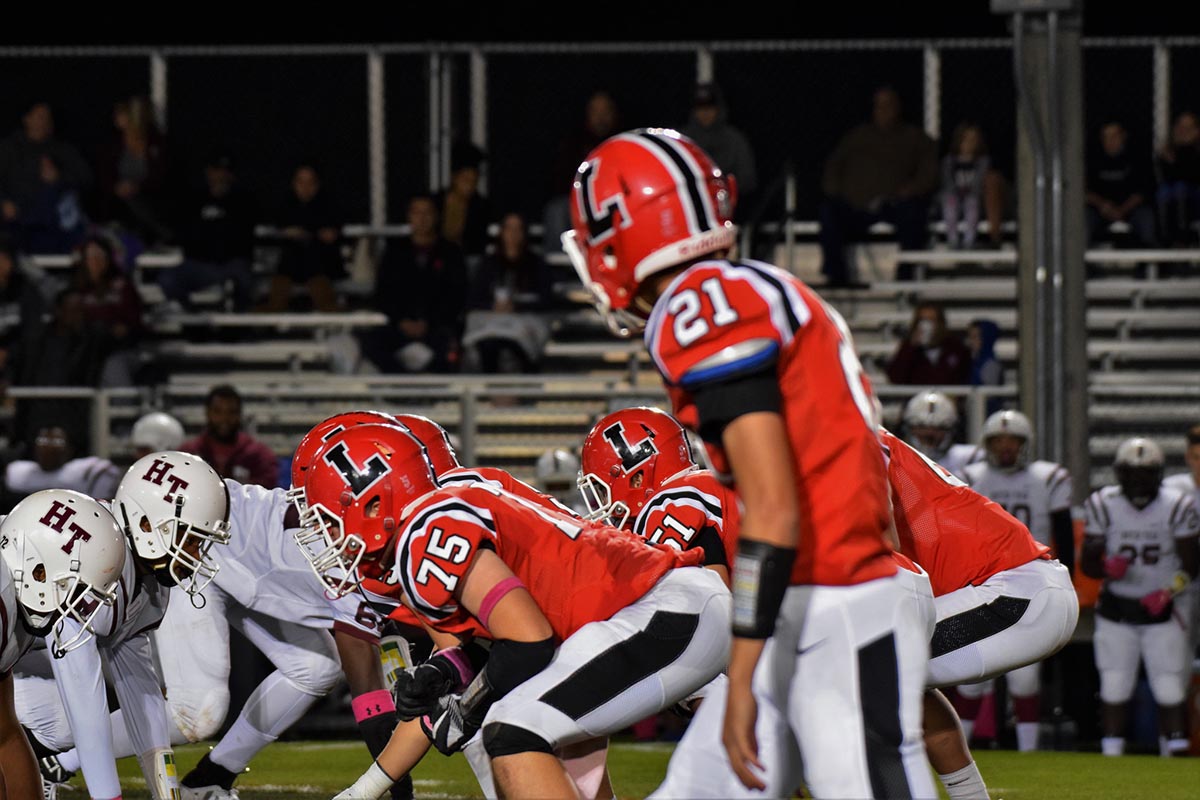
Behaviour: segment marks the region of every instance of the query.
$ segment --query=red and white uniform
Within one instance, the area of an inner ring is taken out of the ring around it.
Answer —
[[[547,509],[486,484],[443,488],[418,501],[397,538],[395,574],[417,614],[435,629],[453,631],[470,616],[453,595],[480,548],[492,549],[530,592],[561,642],[553,662],[493,705],[483,725],[508,724],[535,733],[553,746],[612,734],[689,696],[723,671],[729,652],[730,596],[722,581],[712,571],[695,568],[703,558],[700,551],[683,553],[667,547],[653,547],[617,529]]]
[[[733,490],[720,483],[712,473],[706,470],[695,470],[678,475],[664,483],[644,505],[633,522],[632,531],[652,544],[666,545],[684,552],[697,545],[697,535],[706,528],[714,529],[723,547],[721,564],[730,570],[736,553],[740,518],[739,500]],[[714,554],[706,554],[706,563],[715,563]]]
[[[577,517],[576,512],[563,504],[551,495],[542,492],[527,483],[523,482],[504,470],[492,467],[481,467],[473,468],[459,467],[445,472],[438,476],[438,483],[443,486],[467,485],[478,483],[490,484],[507,492],[550,509]]]
[[[704,437],[701,393],[717,391],[728,401],[738,391],[729,384],[746,376],[774,377],[794,471],[800,519],[796,559],[773,636],[768,639],[752,681],[758,708],[757,738],[767,796],[789,796],[802,779],[815,797],[865,797],[898,792],[923,797],[935,797],[921,738],[921,702],[928,652],[926,631],[918,601],[899,572],[884,535],[889,525],[887,476],[876,436],[878,402],[858,361],[846,322],[813,291],[787,272],[761,262],[698,261],[678,275],[656,301],[645,331],[646,347],[667,384],[676,419]],[[759,797],[737,781],[720,742],[725,688],[719,684],[705,700],[670,763],[667,778],[653,797]],[[729,463],[720,445],[705,441],[713,470],[728,475]],[[822,686],[820,692],[788,692],[789,686]],[[868,691],[865,684],[882,685],[886,681],[888,692]],[[887,734],[872,727],[886,718]]]
[[[895,523],[903,553],[929,572],[938,621],[931,643],[929,681],[931,686],[975,683],[1047,657],[1067,643],[1078,619],[1078,603],[1066,568],[1050,558],[1048,548],[1034,541],[1028,529],[999,505],[967,487],[961,480],[886,430],[880,429],[880,441],[887,457]]]

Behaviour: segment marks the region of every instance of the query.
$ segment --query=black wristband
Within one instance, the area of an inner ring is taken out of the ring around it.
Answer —
[[[795,548],[782,548],[763,542],[743,539],[739,541],[732,572],[733,618],[733,635],[740,638],[765,639],[772,635],[784,595],[790,584],[792,566],[796,555]]]

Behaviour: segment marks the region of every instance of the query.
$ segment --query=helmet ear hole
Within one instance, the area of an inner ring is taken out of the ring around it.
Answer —
[[[31,574],[33,579],[38,582],[44,582],[46,579],[46,571],[44,563],[38,563],[33,569]]]

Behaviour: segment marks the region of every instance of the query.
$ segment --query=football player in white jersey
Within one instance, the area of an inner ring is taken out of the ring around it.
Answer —
[[[1186,433],[1185,461],[1189,471],[1169,476],[1164,481],[1164,485],[1193,493],[1197,508],[1200,511],[1200,424],[1190,426]],[[1189,652],[1200,658],[1200,581],[1192,581],[1184,594],[1175,601],[1189,608],[1191,620],[1189,642]]]
[[[182,780],[180,788],[184,800],[218,800],[238,796],[232,784],[255,755],[289,728],[346,675],[365,739],[369,735],[364,720],[383,720],[381,735],[384,744],[396,720],[384,710],[391,703],[382,683],[376,615],[359,596],[330,601],[293,541],[294,516],[286,491],[227,481],[217,481],[229,504],[229,543],[212,551],[212,581],[199,604],[176,595],[155,635],[170,721],[169,738],[174,745],[212,738],[223,724],[230,700],[230,627],[236,628],[277,667],[252,693],[235,722],[217,745]],[[57,757],[64,768],[73,768],[77,756],[71,751]],[[119,739],[124,722],[117,713],[112,720]]]
[[[69,434],[62,427],[45,427],[38,431],[34,441],[33,458],[14,460],[7,465],[4,475],[4,482],[9,492],[20,497],[46,489],[69,489],[103,500],[111,499],[121,478],[121,469],[108,459],[92,456],[75,457]]]
[[[102,612],[111,609],[126,559],[125,540],[110,513],[91,498],[66,490],[42,490],[22,500],[0,524],[0,798],[40,798],[43,787],[35,758],[16,714],[13,669],[39,638],[48,636],[56,653],[84,646],[95,634],[95,624]]]
[[[1187,609],[1175,601],[1200,568],[1200,520],[1192,494],[1162,485],[1164,454],[1155,441],[1137,436],[1119,445],[1114,464],[1118,485],[1106,486],[1091,495],[1086,504],[1087,520],[1081,567],[1086,575],[1104,580],[1096,610],[1094,645],[1102,702],[1103,754],[1122,755],[1128,703],[1133,693],[1141,661],[1158,708],[1161,755],[1185,754],[1189,746],[1185,723],[1185,692],[1191,664],[1187,648]]]
[[[1026,415],[1014,410],[1002,410],[990,415],[983,426],[981,444],[987,459],[969,464],[964,468],[964,478],[971,488],[999,504],[1028,528],[1036,541],[1051,548],[1058,559],[1072,573],[1074,568],[1074,536],[1071,509],[1072,477],[1062,465],[1040,460],[1029,461],[1034,438],[1032,426]],[[1018,750],[1036,751],[1040,716],[1040,663],[1033,663],[1007,674],[1006,679],[1016,717]],[[957,688],[964,701],[964,729],[969,737],[984,694],[991,691],[993,681]]]
[[[115,762],[118,757],[136,755],[155,800],[180,797],[169,733],[168,715],[149,636],[162,621],[171,586],[197,602],[216,569],[209,560],[209,548],[225,541],[228,500],[218,475],[200,459],[180,452],[164,452],[135,462],[119,484],[110,513],[88,497],[68,505],[56,501],[40,520],[48,526],[93,536],[91,525],[112,525],[126,553],[111,604],[98,606],[90,626],[74,625],[78,646],[69,641],[48,651],[35,649],[17,665],[16,704],[21,723],[30,730],[35,751],[42,755],[44,775],[52,785],[70,777],[52,754],[77,746],[66,770],[82,769],[92,798],[116,798],[121,794]],[[118,726],[110,726],[103,666],[107,664],[121,707]]]
[[[955,444],[953,440],[959,421],[959,416],[955,403],[943,393],[930,390],[915,395],[907,402],[902,416],[903,438],[910,445],[960,478],[966,465],[984,457],[981,448],[973,444]]]

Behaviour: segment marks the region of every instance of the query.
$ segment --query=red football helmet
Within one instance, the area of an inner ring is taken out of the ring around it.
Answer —
[[[578,483],[590,519],[606,520],[616,527],[624,527],[667,480],[698,468],[686,431],[674,417],[656,408],[633,407],[608,414],[599,420],[585,438],[582,447],[581,472]]]
[[[652,128],[635,130],[613,136],[594,149],[578,168],[573,185],[571,212],[573,229],[562,234],[562,243],[585,287],[589,288],[599,311],[614,332],[625,337],[642,327],[653,302],[637,296],[640,286],[651,274],[735,245],[737,228],[730,220],[737,197],[733,179],[723,174],[708,155],[692,141],[673,130]]]
[[[395,424],[395,418],[384,412],[368,410],[339,413],[324,420],[312,428],[300,441],[293,456],[291,464],[291,485],[287,497],[302,515],[305,509],[304,485],[306,472],[310,466],[315,455],[329,439],[351,426],[367,424]]]
[[[396,422],[409,429],[426,448],[435,473],[439,478],[447,472],[461,467],[447,432],[442,426],[428,417],[412,414],[400,414],[395,417]]]
[[[295,538],[317,574],[335,597],[349,593],[358,582],[357,569],[363,560],[375,561],[383,557],[400,524],[402,512],[409,502],[439,488],[423,444],[408,430],[398,425],[366,424],[352,426],[329,439],[314,457],[305,475],[304,490],[308,503]]]

